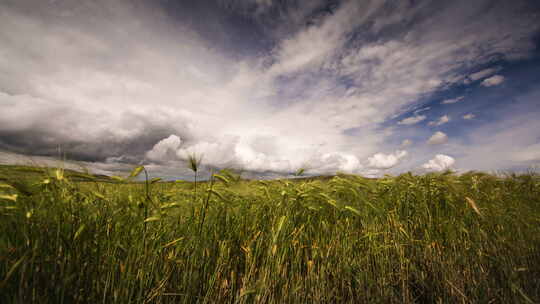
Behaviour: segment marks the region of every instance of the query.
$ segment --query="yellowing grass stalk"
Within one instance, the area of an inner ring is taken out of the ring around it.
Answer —
[[[466,200],[471,208],[480,216],[482,216],[482,215],[479,210],[474,200],[468,197],[466,197]]]

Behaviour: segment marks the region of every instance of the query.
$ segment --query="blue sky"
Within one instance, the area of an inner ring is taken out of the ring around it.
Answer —
[[[3,0],[0,5],[0,161],[7,164],[32,160],[50,163],[61,151],[69,160],[101,173],[116,174],[138,164],[145,164],[153,176],[184,179],[191,175],[183,163],[190,153],[202,154],[206,172],[213,168],[239,168],[252,177],[281,177],[306,166],[308,174],[330,174],[340,171],[368,176],[446,170],[524,170],[540,164],[540,85],[540,4],[536,1],[320,1],[280,1],[268,0],[194,1],[95,0],[19,1]]]

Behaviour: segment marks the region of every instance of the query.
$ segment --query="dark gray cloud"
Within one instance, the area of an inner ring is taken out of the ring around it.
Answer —
[[[140,115],[124,114],[120,123],[129,134],[122,134],[114,130],[115,126],[97,133],[91,131],[95,126],[91,121],[83,122],[69,121],[55,118],[54,126],[63,130],[53,129],[50,123],[37,122],[26,129],[7,131],[0,130],[0,148],[26,154],[47,156],[58,155],[59,150],[71,159],[87,161],[104,161],[112,157],[136,163],[161,139],[166,137],[173,133],[180,134],[179,130],[165,124],[157,124]],[[64,111],[61,115],[67,115]],[[189,135],[184,138],[188,139]]]

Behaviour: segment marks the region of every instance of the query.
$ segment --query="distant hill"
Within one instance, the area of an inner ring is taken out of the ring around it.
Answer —
[[[54,174],[58,168],[52,167],[37,167],[33,166],[11,165],[0,165],[0,180],[28,180],[41,179],[46,176]],[[73,181],[87,181],[110,182],[115,182],[115,180],[108,176],[81,172],[69,169],[63,169],[65,177]]]

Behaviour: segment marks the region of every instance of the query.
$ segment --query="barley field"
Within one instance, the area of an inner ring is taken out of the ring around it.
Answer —
[[[459,174],[449,172],[420,175],[406,174],[375,179],[343,174],[328,177],[288,179],[267,181],[245,180],[230,170],[218,171],[209,182],[164,182],[157,179],[136,182],[132,179],[139,174],[144,179],[144,167],[137,167],[128,178],[99,177],[61,169],[2,166],[0,170],[0,303],[536,303],[540,302],[540,177],[537,173],[496,175],[474,172]]]

